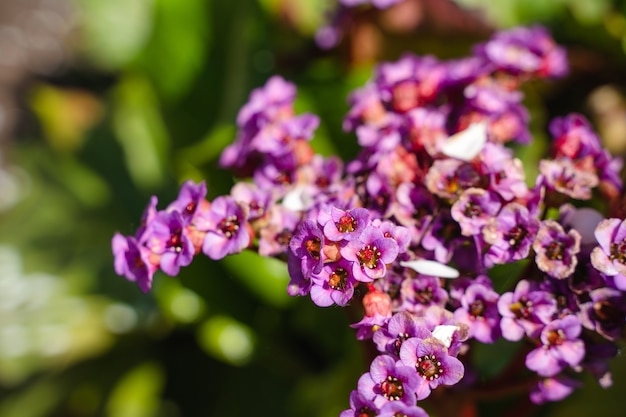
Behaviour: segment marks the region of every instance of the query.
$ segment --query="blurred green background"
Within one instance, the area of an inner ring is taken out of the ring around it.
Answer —
[[[317,309],[308,298],[292,299],[286,295],[287,272],[283,264],[244,253],[217,263],[200,256],[176,278],[157,273],[153,291],[146,295],[113,271],[110,241],[114,233],[133,234],[150,195],[157,194],[163,208],[173,199],[185,179],[206,180],[211,198],[228,192],[234,179],[216,166],[221,149],[235,137],[234,117],[251,90],[278,73],[298,85],[297,110],[317,113],[322,121],[313,143],[318,152],[350,158],[356,151],[355,138],[340,131],[348,92],[366,82],[376,61],[397,59],[405,50],[448,58],[467,55],[473,43],[486,39],[493,29],[536,23],[546,24],[557,41],[568,48],[573,72],[564,80],[529,84],[525,91],[536,140],[531,147],[520,149],[531,177],[546,145],[546,123],[551,117],[578,110],[590,118],[613,152],[624,154],[626,143],[626,0],[513,0],[497,2],[486,0],[408,0],[400,7],[381,12],[365,8],[354,12],[339,47],[324,51],[315,46],[314,31],[326,22],[326,12],[335,6],[334,0],[5,0],[0,3],[0,361],[0,417],[62,417],[289,416],[336,416],[348,406],[348,396],[368,363],[348,324],[357,320],[338,308]],[[604,391],[591,379],[571,399],[533,411],[542,416],[621,416],[622,393],[626,387],[626,359],[613,360],[615,387]],[[513,398],[497,404],[482,403],[481,415],[504,415]]]

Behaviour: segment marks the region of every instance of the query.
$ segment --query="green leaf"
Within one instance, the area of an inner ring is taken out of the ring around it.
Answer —
[[[287,305],[292,299],[286,292],[287,285],[289,280],[286,266],[283,262],[270,258],[264,258],[251,252],[244,252],[240,254],[226,257],[222,261],[226,268],[232,272],[235,277],[266,302],[278,307]]]
[[[239,366],[246,364],[251,358],[254,348],[255,338],[253,333],[248,327],[228,316],[217,316],[209,319],[205,322],[199,330],[197,335],[201,346],[212,356],[229,364]]]
[[[207,15],[207,9],[205,0],[156,0],[154,29],[151,37],[139,60],[139,67],[148,74],[163,97],[169,99],[176,99],[186,92],[190,88],[195,76],[199,73],[209,47],[208,30],[207,25],[210,20]]]
[[[128,76],[121,81],[116,88],[114,96],[113,127],[118,140],[124,151],[127,166],[133,179],[138,186],[145,188],[151,188],[159,185],[163,182],[170,141],[159,111],[157,99],[150,85],[145,78],[138,76]]]
[[[158,364],[147,362],[136,367],[122,377],[115,387],[107,405],[107,415],[111,417],[151,417],[156,415],[161,403],[160,396],[164,383],[164,376],[161,368]]]
[[[81,35],[78,39],[82,42],[81,48],[91,61],[103,68],[110,70],[119,69],[134,59],[147,42],[153,25],[152,17],[154,4],[154,0],[79,0],[78,4],[81,15]]]

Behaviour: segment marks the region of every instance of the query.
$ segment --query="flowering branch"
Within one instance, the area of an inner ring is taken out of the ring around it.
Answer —
[[[228,194],[207,202],[205,184],[184,183],[176,200],[160,211],[153,196],[138,231],[132,236],[115,235],[112,242],[116,271],[148,292],[157,269],[174,276],[201,252],[215,261],[247,249],[285,261],[291,278],[286,291],[293,296],[309,296],[317,306],[349,306],[361,299],[362,319],[352,325],[358,338],[374,346],[369,370],[362,375],[342,416],[427,416],[420,404],[465,392],[464,402],[449,415],[471,414],[474,401],[527,390],[533,403],[562,400],[580,384],[571,375],[587,369],[604,386],[610,385],[609,359],[616,355],[626,315],[626,222],[582,205],[597,196],[611,201],[622,193],[621,160],[610,156],[584,116],[574,114],[553,120],[549,126],[553,139],[549,155],[541,161],[533,187],[528,185],[522,161],[514,156],[509,143],[527,144],[532,140],[520,85],[529,79],[563,76],[567,71],[566,55],[543,28],[533,27],[500,32],[475,48],[471,57],[445,62],[430,56],[405,55],[399,61],[379,64],[371,82],[349,95],[350,108],[343,129],[355,133],[362,151],[346,165],[337,158],[316,155],[309,143],[320,121],[316,115],[294,113],[295,86],[276,75],[254,92],[237,117],[238,136],[224,151],[219,163],[253,182],[241,180]],[[470,354],[473,343],[491,344],[500,339],[523,343],[525,348],[500,377],[491,382],[478,382]],[[510,291],[496,292],[491,272],[498,266],[513,263],[526,269]],[[355,296],[355,288],[368,288],[363,297]]]

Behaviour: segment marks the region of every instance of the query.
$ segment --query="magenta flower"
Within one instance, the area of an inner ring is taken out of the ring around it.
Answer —
[[[317,219],[318,223],[324,228],[324,234],[327,239],[333,241],[351,241],[358,238],[363,231],[370,223],[370,214],[368,210],[364,208],[357,208],[350,210],[342,210],[333,206],[325,210],[320,210]]]
[[[203,243],[202,250],[207,256],[214,260],[218,260],[230,254],[240,253],[244,249],[249,246],[251,239],[247,226],[247,213],[243,206],[239,204],[230,196],[222,196],[216,198],[212,203],[210,209],[205,216],[205,220],[208,227],[207,233]]]
[[[146,294],[151,288],[153,276],[158,267],[150,262],[150,256],[151,252],[146,248],[138,243],[136,239],[132,236],[126,237],[116,232],[112,240],[112,250],[114,257],[114,265],[115,271],[118,275],[123,276],[132,282],[136,282],[140,289]]]
[[[495,264],[502,264],[523,259],[527,257],[534,240],[540,224],[539,220],[531,216],[527,208],[519,203],[509,203],[503,207],[496,217],[490,220],[483,230],[483,239],[490,245],[484,257],[486,265],[490,267]]]
[[[358,283],[353,276],[351,262],[342,259],[336,262],[326,263],[320,272],[311,276],[312,285],[310,291],[310,295],[313,302],[320,307],[326,307],[335,304],[339,306],[345,306],[351,299],[354,293],[354,287]]]
[[[372,400],[365,397],[361,392],[357,390],[353,390],[351,393],[349,398],[350,408],[341,412],[339,417],[375,417],[379,415],[378,408],[374,404]]]
[[[549,77],[556,77],[565,75],[568,70],[568,65],[565,50],[557,46],[544,27],[536,26],[534,27],[520,27],[498,32],[486,43],[477,47],[475,53],[492,63],[495,69],[509,72],[513,74],[531,74]]]
[[[574,164],[572,160],[564,158],[553,160],[541,160],[539,165],[540,175],[537,180],[537,183],[543,185],[550,191],[555,191],[571,198],[582,200],[587,200],[591,198],[592,194],[592,189],[598,185],[599,181],[598,177],[595,172],[582,169]]]
[[[597,225],[594,233],[599,245],[593,249],[591,256],[592,265],[598,270],[609,276],[626,275],[626,220],[612,218],[603,220]]]
[[[371,363],[369,373],[363,374],[358,382],[358,390],[365,398],[370,400],[379,408],[392,401],[399,401],[411,406],[416,405],[416,390],[420,382],[414,368],[403,364],[391,356],[387,355],[378,355]]]
[[[364,282],[370,282],[385,275],[387,269],[386,264],[392,263],[397,257],[399,250],[398,245],[394,239],[385,237],[380,229],[369,225],[357,239],[349,242],[348,244],[340,249],[341,255],[346,259],[353,262],[353,273],[356,280]]]
[[[390,402],[382,406],[380,413],[377,417],[396,417],[400,416],[405,417],[428,417],[428,415],[424,409],[416,405],[408,405],[398,401]]]
[[[577,255],[580,250],[580,244],[581,236],[574,228],[566,233],[563,228],[558,222],[551,220],[544,220],[540,226],[535,240],[533,244],[533,248],[536,253],[535,261],[539,269],[552,277],[559,279],[565,279],[573,273],[578,262]]]
[[[461,307],[454,312],[455,319],[460,322],[468,325],[469,329],[469,336],[483,343],[494,343],[501,334],[500,327],[500,318],[497,305],[500,296],[491,288],[479,283],[470,284],[461,297]]]
[[[185,230],[185,222],[181,213],[177,211],[167,212],[162,211],[157,213],[156,217],[147,225],[142,241],[144,241],[147,248],[153,253],[160,256],[159,265],[162,270],[167,274],[171,276],[177,276],[181,267],[191,264],[195,251],[193,243],[189,236]]]
[[[430,395],[431,391],[441,385],[453,385],[459,382],[462,378],[464,374],[464,367],[460,360],[455,357],[449,355],[447,348],[440,340],[434,337],[430,337],[425,339],[415,338],[410,338],[403,343],[400,352],[401,363],[417,371],[417,375],[422,379],[416,391],[418,401]]]
[[[426,328],[425,323],[414,315],[405,310],[402,310],[393,315],[391,319],[382,327],[374,333],[373,340],[379,352],[389,354],[399,358],[399,353],[403,342],[409,338],[418,337],[424,339],[431,336],[431,332]]]
[[[484,226],[497,214],[500,209],[501,205],[499,197],[494,193],[478,188],[469,188],[462,193],[457,201],[451,206],[451,215],[459,224],[461,228],[461,233],[466,236],[470,236],[479,234]]]
[[[498,311],[502,317],[501,322],[501,328],[504,339],[511,341],[517,341],[526,335],[533,338],[538,337],[542,330],[552,319],[557,310],[556,300],[552,294],[548,292],[534,288],[529,281],[523,280],[517,284],[514,292],[507,292],[501,295],[498,301]]]
[[[593,290],[589,292],[589,296],[590,300],[580,305],[582,314],[580,316],[583,326],[588,329],[593,330],[607,339],[613,341],[620,339],[624,334],[624,323],[626,319],[626,295],[622,292],[615,289],[606,287]]]
[[[575,315],[568,315],[562,318],[557,319],[547,324],[542,331],[540,338],[542,345],[538,347],[529,353],[526,358],[526,366],[537,373],[542,376],[554,376],[563,370],[566,366],[575,367],[580,364],[585,354],[585,349],[584,342],[579,338],[582,328],[580,320]]]
[[[447,291],[442,286],[438,277],[419,274],[416,277],[404,280],[401,287],[401,293],[403,301],[401,307],[409,311],[421,314],[427,309],[432,306],[439,306],[443,307],[447,302],[449,297]]]
[[[568,396],[577,388],[581,386],[580,382],[565,376],[554,377],[546,378],[538,382],[536,387],[530,392],[530,400],[536,404],[541,404],[550,401],[558,401],[562,400]]]
[[[184,183],[181,187],[178,196],[176,200],[169,204],[166,210],[171,211],[175,210],[181,213],[183,219],[186,225],[191,224],[198,209],[201,205],[207,193],[206,183],[203,181],[197,184],[190,180]]]
[[[296,231],[291,240],[290,244],[290,248],[296,259],[300,260],[302,264],[302,272],[304,276],[308,278],[313,274],[319,273],[322,269],[324,261],[323,249],[325,244],[325,238],[323,232],[317,223],[312,220],[307,220],[299,224]]]

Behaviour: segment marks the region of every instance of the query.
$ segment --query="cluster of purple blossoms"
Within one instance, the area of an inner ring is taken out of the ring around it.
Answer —
[[[339,159],[316,156],[309,143],[319,122],[314,114],[294,115],[295,86],[277,76],[253,92],[237,118],[239,132],[236,141],[224,151],[220,163],[254,182],[240,181],[229,194],[207,202],[205,184],[184,183],[177,200],[160,212],[153,197],[135,236],[114,235],[115,270],[147,291],[157,268],[172,276],[201,252],[215,260],[247,249],[285,261],[291,278],[286,291],[292,296],[309,296],[318,307],[362,305],[363,319],[353,325],[357,338],[375,346],[377,353],[350,396],[350,406],[340,416],[427,416],[419,404],[435,389],[459,383],[467,370],[476,372],[468,355],[474,341],[489,344],[501,339],[529,345],[524,364],[533,374],[532,402],[559,401],[579,386],[574,374],[587,370],[605,387],[611,384],[608,360],[615,356],[626,318],[626,220],[608,217],[582,204],[594,197],[614,198],[622,193],[621,160],[610,155],[584,116],[575,114],[556,119],[550,125],[553,143],[534,181],[527,181],[522,163],[507,143],[527,144],[532,139],[520,86],[529,79],[562,76],[567,72],[566,55],[542,27],[503,31],[475,48],[471,57],[450,61],[410,55],[378,66],[371,81],[348,98],[351,108],[344,122],[345,131],[354,133],[362,149],[345,167]],[[508,288],[493,282],[495,268],[513,263],[519,272]]]

